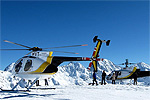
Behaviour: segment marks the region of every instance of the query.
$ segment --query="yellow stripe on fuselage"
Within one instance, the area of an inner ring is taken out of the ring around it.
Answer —
[[[95,53],[93,57],[96,58],[98,51],[100,47],[101,41],[98,41]]]
[[[54,52],[49,52],[49,56],[47,58],[47,62],[50,63],[51,63],[53,56],[52,58],[52,53]]]
[[[37,74],[48,75],[52,75],[56,73],[56,72],[51,73],[47,73],[35,72],[31,72],[28,74]]]
[[[49,64],[48,62],[45,62],[36,70],[29,73],[42,73],[46,68]]]
[[[42,64],[41,65],[37,70],[30,72],[30,73],[34,74],[38,73],[42,73],[47,67],[51,62],[52,60],[52,53],[54,52],[49,52],[49,56],[47,57],[47,61]],[[49,74],[51,74],[50,72]]]
[[[133,76],[133,74],[136,70],[138,68],[134,67],[133,71],[127,76],[120,78],[116,78],[119,79],[125,79],[131,76],[132,74]]]

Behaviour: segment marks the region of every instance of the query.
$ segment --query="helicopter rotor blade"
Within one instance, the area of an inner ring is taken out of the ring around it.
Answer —
[[[52,49],[61,48],[74,47],[83,46],[87,46],[89,44],[85,44],[81,45],[77,45],[65,46],[56,47],[44,48],[42,49]]]
[[[6,40],[3,41],[5,42],[17,45],[27,48],[31,49],[29,48],[32,48],[21,44],[16,43]]]
[[[135,63],[128,63],[131,64],[137,64]]]
[[[123,63],[121,64],[116,64],[119,65],[126,65]]]
[[[11,50],[30,50],[28,49],[0,49],[0,50],[4,51]]]
[[[39,47],[32,47],[33,48],[24,45],[26,45],[18,44],[18,43],[15,43],[7,40],[4,40],[4,42],[11,43],[12,44],[18,45],[29,49],[0,49],[0,50],[29,50],[29,51],[32,51],[32,52],[29,52],[27,55],[33,52],[33,51],[47,51],[46,49],[67,48],[67,47],[78,47],[78,46],[87,46],[87,44],[82,44],[82,45],[60,46],[60,47],[51,47],[51,48],[39,48]],[[74,52],[54,51],[54,52],[61,52],[61,53],[79,54]],[[53,51],[53,50],[52,50]]]
[[[80,53],[71,52],[59,51],[55,51],[51,50],[54,52],[66,53],[73,54],[78,54]]]

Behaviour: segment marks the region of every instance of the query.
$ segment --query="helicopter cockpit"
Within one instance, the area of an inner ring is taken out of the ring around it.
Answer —
[[[19,59],[21,60],[17,61],[17,64],[15,66],[15,72],[19,72],[20,68],[22,67],[23,59]]]
[[[24,69],[24,71],[30,71],[32,67],[32,60],[30,59],[29,58],[26,62]]]
[[[20,59],[15,63],[14,68],[14,69],[16,73],[21,72],[31,71],[31,70],[33,66],[33,60],[32,62],[33,59],[29,57],[24,57]],[[29,60],[29,58],[30,58],[30,59]]]

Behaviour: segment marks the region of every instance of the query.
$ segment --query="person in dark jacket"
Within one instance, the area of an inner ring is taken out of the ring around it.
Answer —
[[[39,80],[36,81],[36,86],[41,86],[39,84]]]
[[[137,72],[136,71],[133,77],[134,79],[134,85],[137,85]]]
[[[102,76],[101,86],[102,84],[103,86],[103,81],[105,86],[106,83],[105,80],[106,75],[105,71],[103,71]]]
[[[93,86],[96,82],[96,85],[98,85],[96,79],[96,74],[97,73],[93,72],[93,84],[92,84]],[[94,82],[95,82],[95,83],[94,84]]]
[[[43,79],[45,80],[45,86],[48,86],[48,82],[47,79]]]

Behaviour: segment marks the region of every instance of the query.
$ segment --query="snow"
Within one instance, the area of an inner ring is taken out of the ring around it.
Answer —
[[[118,85],[106,84],[108,85],[90,86],[80,86],[76,85],[64,86],[55,86],[56,89],[48,90],[31,90],[31,92],[0,92],[0,99],[5,99],[18,100],[22,99],[31,100],[42,100],[40,99],[49,100],[86,100],[143,100],[149,100],[150,94],[149,96],[150,88],[150,87],[143,86],[125,85]]]
[[[121,100],[141,100],[141,99],[145,100],[149,100],[150,96],[149,94],[150,92],[150,77],[139,78],[138,80],[138,84],[139,85],[135,86],[129,83],[132,82],[133,84],[133,80],[125,80],[120,84],[112,85],[108,80],[106,85],[102,85],[94,86],[88,85],[88,83],[92,82],[92,75],[91,71],[88,71],[84,66],[77,62],[69,62],[68,65],[60,66],[57,68],[59,69],[57,73],[53,75],[50,76],[48,80],[49,86],[44,86],[44,80],[40,80],[40,86],[37,88],[57,88],[55,89],[51,89],[41,90],[31,89],[31,92],[15,91],[14,92],[10,91],[8,92],[0,91],[0,99],[7,99],[16,100],[25,99],[29,100],[34,99],[39,100],[43,99],[48,100],[77,100],[81,99],[82,100]],[[21,79],[18,77],[13,77],[15,76],[11,73],[13,68],[14,63],[12,63],[4,70],[6,71],[0,71],[0,88],[6,89],[10,89]],[[121,69],[121,67],[117,66],[110,61],[106,59],[103,60],[105,61],[100,61],[99,60],[98,65],[97,79],[99,83],[101,80],[101,75],[103,70],[105,70],[108,76],[108,74],[112,71]],[[135,66],[139,68],[143,71],[150,71],[150,66],[142,62],[131,66],[131,69]],[[23,89],[27,84],[27,80],[25,80],[21,82],[17,88],[19,90],[23,90]],[[34,87],[36,87],[35,84]]]

